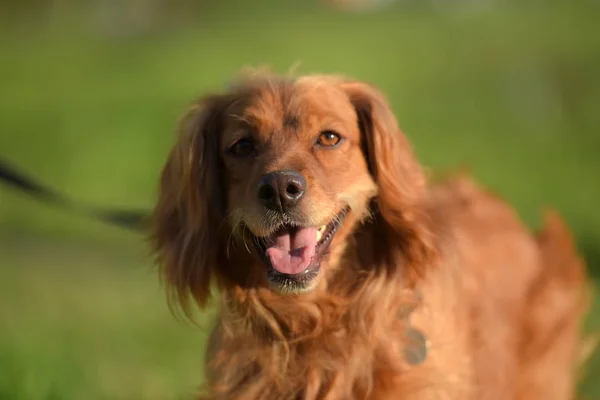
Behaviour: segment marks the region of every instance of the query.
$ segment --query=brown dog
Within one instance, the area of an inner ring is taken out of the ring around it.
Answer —
[[[584,297],[585,271],[566,228],[556,214],[550,214],[542,235],[533,237],[504,202],[461,177],[430,185],[381,92],[364,83],[330,76],[308,76],[295,79],[259,73],[245,78],[228,92],[202,98],[184,117],[178,139],[163,172],[153,226],[153,241],[172,300],[189,313],[192,300],[202,307],[206,306],[212,283],[219,289],[220,317],[209,342],[205,399],[478,399],[571,399],[574,392],[574,371],[579,325],[586,307]]]

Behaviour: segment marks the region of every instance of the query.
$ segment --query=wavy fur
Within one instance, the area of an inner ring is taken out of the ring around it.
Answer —
[[[576,334],[584,309],[575,305],[586,280],[581,263],[562,264],[576,272],[567,273],[548,265],[548,251],[561,251],[564,260],[578,259],[573,245],[556,229],[547,232],[566,246],[549,248],[543,239],[540,243],[522,226],[506,204],[461,176],[429,185],[384,96],[373,86],[349,79],[327,76],[283,77],[261,72],[246,76],[225,93],[208,96],[198,101],[183,118],[177,139],[163,171],[154,217],[153,244],[173,304],[190,313],[192,301],[205,308],[214,284],[218,288],[220,313],[208,347],[206,384],[199,399],[332,399],[496,399],[525,398],[539,389],[534,379],[538,357],[548,364],[566,360],[564,352],[522,351],[523,343],[539,343],[541,337],[552,346],[568,349],[577,346],[577,335],[541,331],[559,320]],[[255,204],[253,184],[264,172],[292,167],[304,172],[311,192],[302,211],[309,222],[325,220],[344,205],[352,210],[323,261],[317,288],[308,293],[285,295],[272,290],[265,282],[265,268],[252,242],[252,233],[269,229],[270,219]],[[324,154],[302,147],[319,124],[332,123],[347,135],[349,143],[335,153]],[[227,158],[227,146],[241,130],[252,130],[262,141],[262,153],[249,165]],[[403,356],[406,331],[412,325],[426,334],[431,344],[428,358],[419,366],[409,365]],[[544,314],[544,321],[527,318],[528,313],[540,309],[546,288],[564,281],[569,281],[560,287],[574,303],[573,308],[543,302],[557,312]],[[553,398],[567,400],[573,391],[572,356],[564,367],[545,370],[544,380],[560,379],[563,390]],[[415,309],[408,321],[398,316],[407,305]],[[415,290],[423,299],[415,304]]]

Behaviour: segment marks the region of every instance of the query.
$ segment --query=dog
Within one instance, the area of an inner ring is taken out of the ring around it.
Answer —
[[[345,77],[324,75],[288,76],[258,72],[246,74],[227,90],[200,98],[184,115],[160,179],[158,199],[152,218],[152,244],[168,293],[169,303],[189,316],[196,305],[203,309],[216,296],[219,313],[206,351],[206,375],[199,399],[244,399],[311,400],[385,399],[569,400],[575,393],[580,326],[588,306],[585,267],[568,229],[557,213],[548,210],[544,229],[530,234],[509,205],[462,173],[431,180],[420,165],[382,92],[372,85]]]

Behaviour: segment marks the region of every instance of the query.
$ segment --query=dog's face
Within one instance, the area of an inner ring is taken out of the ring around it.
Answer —
[[[272,289],[281,292],[303,292],[314,288],[320,277],[336,266],[345,239],[357,221],[366,215],[368,202],[376,194],[376,185],[369,172],[361,146],[362,140],[355,109],[346,93],[339,87],[312,79],[301,79],[295,82],[282,82],[274,86],[259,86],[245,92],[241,100],[228,109],[220,141],[220,155],[225,167],[225,186],[227,205],[227,218],[234,235],[256,253],[264,266],[264,273]]]
[[[312,76],[292,80],[269,76],[248,78],[225,94],[205,97],[190,110],[182,121],[180,135],[163,171],[158,202],[154,215],[154,243],[167,281],[175,290],[178,300],[185,302],[190,293],[200,305],[206,300],[213,276],[222,285],[264,285],[279,293],[305,293],[326,282],[334,271],[344,269],[340,263],[348,238],[369,216],[371,203],[376,199],[379,228],[398,233],[398,242],[417,243],[420,234],[414,221],[417,217],[416,205],[420,199],[424,184],[422,173],[385,100],[377,90],[366,84],[332,77]]]

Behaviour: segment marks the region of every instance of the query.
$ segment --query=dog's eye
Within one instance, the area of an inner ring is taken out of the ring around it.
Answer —
[[[341,136],[338,134],[332,131],[325,131],[320,134],[318,139],[317,142],[319,145],[327,147],[331,147],[337,145],[341,140]]]
[[[244,157],[250,155],[255,149],[254,143],[251,139],[247,138],[242,138],[233,144],[230,148],[230,153],[238,157]]]

